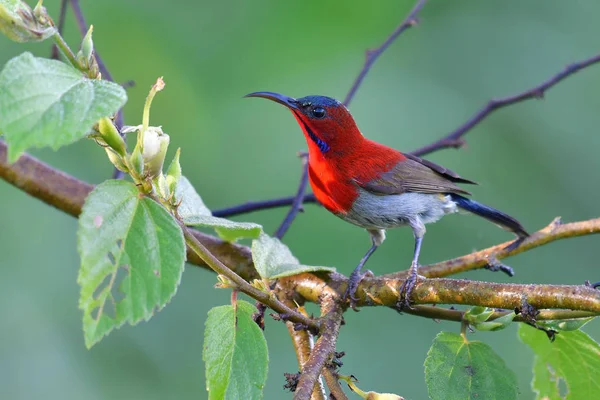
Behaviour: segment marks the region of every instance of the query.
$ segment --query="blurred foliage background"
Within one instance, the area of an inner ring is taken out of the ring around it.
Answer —
[[[299,97],[314,93],[343,98],[363,63],[364,49],[379,45],[412,8],[413,1],[288,1],[265,0],[225,2],[199,1],[81,1],[88,22],[95,25],[93,41],[117,81],[136,80],[125,109],[126,124],[138,125],[146,92],[158,76],[164,76],[168,87],[154,101],[151,122],[171,134],[171,154],[180,145],[183,169],[209,206],[215,209],[247,201],[290,195],[295,192],[301,168],[295,152],[305,149],[304,139],[292,116],[281,107],[262,100],[241,98],[246,93],[265,89]],[[79,260],[75,240],[76,221],[0,181],[0,269],[0,398],[7,399],[189,399],[206,398],[202,357],[203,325],[209,308],[229,302],[229,290],[214,290],[215,274],[188,267],[175,300],[149,322],[117,330],[90,351],[84,350],[76,281]],[[536,85],[572,62],[598,53],[600,3],[588,1],[431,1],[423,8],[420,26],[405,33],[376,63],[350,107],[365,136],[408,152],[453,130],[493,96],[506,96]],[[532,101],[499,111],[468,135],[468,148],[438,152],[428,157],[482,184],[472,189],[475,198],[514,215],[531,231],[541,228],[559,214],[567,222],[599,216],[600,67],[591,67],[550,90],[543,101]],[[337,349],[346,351],[342,373],[357,375],[362,388],[400,393],[408,399],[427,398],[422,365],[431,342],[439,330],[459,331],[459,324],[434,322],[382,309],[348,312]],[[582,284],[586,279],[598,281],[598,237],[593,236],[557,242],[507,260],[518,274],[513,278],[481,270],[459,278],[530,283]],[[303,263],[331,265],[348,274],[369,246],[368,234],[309,204],[284,239]],[[479,218],[451,216],[429,227],[420,260],[424,264],[450,258],[509,239],[507,234]],[[92,141],[83,141],[58,151],[34,151],[35,156],[88,182],[99,183],[112,175],[104,153]],[[521,398],[530,399],[532,352],[517,339],[515,327],[496,333],[477,332],[470,337],[490,344],[519,376]],[[282,373],[298,370],[285,325],[269,320],[266,333],[271,357],[265,399],[287,398]],[[413,244],[410,229],[389,232],[388,240],[367,265],[378,275],[409,267]],[[0,39],[0,64],[27,49],[42,57],[50,54],[49,42],[24,46]],[[287,210],[281,209],[243,216],[274,231]],[[70,12],[65,35],[75,49],[80,41]],[[600,339],[600,323],[592,322],[584,330]],[[57,18],[59,0],[48,0],[46,5]]]

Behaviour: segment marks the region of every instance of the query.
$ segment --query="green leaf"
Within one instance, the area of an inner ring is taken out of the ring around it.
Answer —
[[[254,223],[240,222],[231,221],[226,219],[210,216],[192,216],[184,219],[185,224],[189,226],[202,227],[212,227],[221,239],[232,242],[241,238],[256,238],[262,233],[262,226]]]
[[[142,320],[147,320],[157,311],[163,308],[175,293],[180,282],[185,260],[185,242],[180,228],[172,216],[159,204],[148,198],[141,197],[134,184],[123,181],[109,180],[97,186],[88,196],[79,219],[78,238],[78,250],[82,260],[77,283],[81,286],[79,306],[83,311],[83,325],[86,347],[91,347],[111,331],[127,322],[133,325]]]
[[[551,329],[558,331],[570,331],[577,330],[581,328],[596,317],[590,317],[588,318],[582,318],[563,320],[553,320],[537,321],[537,324],[541,326],[546,328]]]
[[[582,331],[564,331],[556,335],[554,342],[550,342],[546,334],[522,323],[519,328],[519,336],[522,341],[532,348],[536,355],[534,361],[534,378],[531,386],[537,394],[537,399],[563,399],[572,400],[597,398],[600,388],[600,345]]]
[[[425,361],[425,376],[429,394],[433,400],[442,399],[499,399],[508,400],[517,398],[517,383],[515,374],[507,368],[504,362],[487,344],[478,341],[468,342],[460,335],[447,332],[442,332],[437,335]]]
[[[515,312],[511,312],[503,316],[495,319],[491,321],[487,321],[473,324],[472,326],[481,331],[496,331],[504,329],[511,324],[516,316]]]
[[[206,322],[203,357],[206,367],[207,388],[210,400],[233,399],[261,399],[264,385],[267,377],[268,355],[266,341],[262,331],[252,319],[252,315],[257,311],[255,307],[247,302],[237,300],[237,311],[230,305],[216,307],[210,310]]]
[[[254,223],[238,222],[228,220],[223,218],[213,217],[211,213],[187,178],[182,175],[176,187],[175,193],[177,201],[182,201],[178,208],[178,214],[187,226],[204,227],[213,228],[222,239],[228,241],[234,241],[241,238],[257,238],[262,231],[262,226]]]
[[[31,147],[41,147],[48,146],[56,150],[85,136],[100,118],[113,115],[127,101],[126,93],[121,86],[108,81],[88,79],[79,71],[59,61],[35,57],[30,53],[24,53],[8,61],[0,75],[0,132],[4,134],[9,145],[8,152],[9,162],[14,162],[22,152]]]
[[[320,266],[308,266],[300,264],[298,260],[292,254],[288,247],[279,240],[262,233],[259,237],[252,242],[252,255],[254,264],[257,271],[262,278],[272,279],[299,274],[305,272],[325,271],[330,272],[334,272],[336,268]]]

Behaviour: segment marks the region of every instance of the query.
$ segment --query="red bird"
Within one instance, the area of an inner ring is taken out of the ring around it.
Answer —
[[[323,96],[309,96],[297,99],[270,92],[254,92],[245,97],[262,97],[279,103],[291,110],[303,131],[309,150],[309,179],[316,198],[329,211],[346,221],[366,229],[370,234],[372,245],[351,274],[345,297],[350,297],[351,304],[355,302],[354,293],[362,277],[361,270],[365,263],[385,238],[385,230],[406,225],[411,227],[415,240],[414,255],[407,279],[401,287],[399,306],[410,306],[409,298],[417,279],[418,261],[426,224],[435,222],[445,215],[463,209],[484,218],[517,235],[518,239],[510,247],[516,247],[528,234],[518,221],[504,213],[463,196],[471,194],[459,187],[457,183],[470,184],[474,183],[445,168],[415,156],[401,152],[365,138],[360,131],[348,109],[337,100]]]

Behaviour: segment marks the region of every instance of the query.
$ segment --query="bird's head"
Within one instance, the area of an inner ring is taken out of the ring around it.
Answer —
[[[330,156],[343,155],[344,151],[363,138],[349,110],[340,102],[335,99],[324,96],[308,96],[297,99],[273,92],[253,92],[244,97],[262,97],[279,103],[291,110],[303,130],[311,153],[318,151],[323,155]]]

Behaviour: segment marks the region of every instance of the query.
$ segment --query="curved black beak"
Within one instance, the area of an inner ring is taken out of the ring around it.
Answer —
[[[299,107],[298,101],[296,99],[280,94],[272,92],[254,92],[243,96],[246,97],[259,97],[271,100],[278,103],[283,105],[291,109],[298,109]]]

